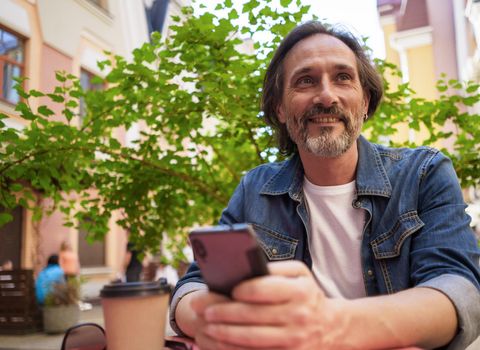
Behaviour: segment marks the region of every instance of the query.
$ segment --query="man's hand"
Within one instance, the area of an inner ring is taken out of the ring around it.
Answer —
[[[416,344],[423,348],[435,348],[446,344],[454,336],[457,326],[456,314],[453,305],[443,293],[429,288],[413,288],[390,295],[363,298],[351,300],[326,298],[311,273],[303,263],[295,261],[269,263],[270,275],[249,280],[240,284],[233,290],[232,299],[210,292],[195,292],[188,295],[190,302],[181,304],[189,309],[190,314],[194,314],[194,321],[189,323],[188,334],[194,337],[200,349],[209,350],[223,349],[230,350],[253,349],[320,349],[324,350],[359,349],[364,350],[402,348]],[[188,330],[181,325],[182,330]]]
[[[177,324],[186,335],[192,338],[196,338],[197,334],[205,327],[204,310],[209,306],[218,303],[224,303],[231,300],[230,299],[222,295],[210,292],[207,290],[198,290],[184,296],[177,306],[176,315]]]
[[[240,284],[234,290],[232,296],[234,300],[227,302],[216,302],[209,292],[209,297],[199,295],[193,299],[191,305],[204,322],[195,335],[196,343],[203,349],[279,349],[341,349],[339,339],[345,342],[340,336],[339,327],[343,317],[333,309],[338,309],[335,303],[325,297],[309,270],[303,263],[295,261],[269,263],[270,275],[253,279]]]

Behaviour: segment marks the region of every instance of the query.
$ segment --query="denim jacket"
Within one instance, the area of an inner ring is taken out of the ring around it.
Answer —
[[[456,306],[459,324],[457,335],[447,349],[464,349],[480,334],[480,281],[479,260],[480,252],[474,235],[469,225],[470,219],[465,212],[465,205],[457,178],[450,160],[438,151],[427,147],[412,149],[394,149],[370,143],[361,136],[357,143],[359,154],[356,177],[356,197],[351,206],[366,209],[366,217],[361,248],[361,257],[365,290],[368,296],[393,293],[409,288],[420,286],[434,288],[446,294]],[[249,223],[253,225],[266,255],[270,261],[292,259],[301,260],[311,267],[311,259],[308,244],[309,219],[303,194],[303,169],[299,156],[295,155],[291,159],[278,163],[264,164],[248,172],[241,180],[220,220],[220,224]],[[188,272],[178,283],[172,303],[173,310],[181,297],[199,286],[202,281],[197,265],[193,263]],[[172,327],[178,331],[173,318]]]

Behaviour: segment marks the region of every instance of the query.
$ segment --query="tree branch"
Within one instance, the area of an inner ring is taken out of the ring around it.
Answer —
[[[114,157],[141,163],[141,164],[156,170],[165,175],[179,178],[180,179],[193,185],[202,193],[210,196],[221,203],[225,203],[228,201],[228,197],[223,194],[216,188],[211,188],[199,179],[187,174],[170,170],[152,162],[129,155],[125,155],[121,153],[115,152],[106,147],[100,147],[93,149],[75,146],[71,146],[69,147],[62,147],[36,151],[26,155],[20,159],[7,163],[4,167],[0,169],[0,175],[13,166],[17,164],[20,164],[31,158],[34,158],[40,155],[55,154],[59,152],[75,151],[88,152],[92,152],[99,151]]]

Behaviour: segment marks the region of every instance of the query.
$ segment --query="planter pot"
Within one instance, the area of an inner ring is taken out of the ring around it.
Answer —
[[[47,333],[63,333],[70,327],[77,324],[79,320],[80,312],[78,305],[73,305],[47,306],[44,307],[43,312],[43,321],[44,331]]]

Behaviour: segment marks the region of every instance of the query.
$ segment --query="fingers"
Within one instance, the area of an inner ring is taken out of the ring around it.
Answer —
[[[269,264],[270,275],[257,278],[246,281],[240,284],[233,290],[232,295],[233,299],[245,302],[254,303],[285,303],[294,300],[301,300],[309,296],[313,290],[320,290],[312,274],[304,263],[296,261],[286,261],[284,262],[277,262]]]
[[[191,297],[190,305],[195,312],[199,315],[203,315],[206,308],[211,305],[219,303],[224,303],[231,300],[225,296],[204,290],[193,293],[195,294]]]
[[[311,299],[310,303],[288,303],[268,305],[256,304],[251,304],[239,302],[234,302],[211,305],[204,311],[204,319],[206,323],[213,324],[245,325],[250,326],[273,326],[284,327],[291,326],[300,328],[309,326],[316,321],[316,317],[322,313],[324,303],[322,299],[317,302]]]
[[[235,324],[242,324],[246,325],[251,324],[278,325],[285,324],[291,321],[289,319],[289,311],[288,304],[263,305],[253,304],[249,304],[238,302],[233,302],[208,306],[204,313],[204,318],[207,322]]]

